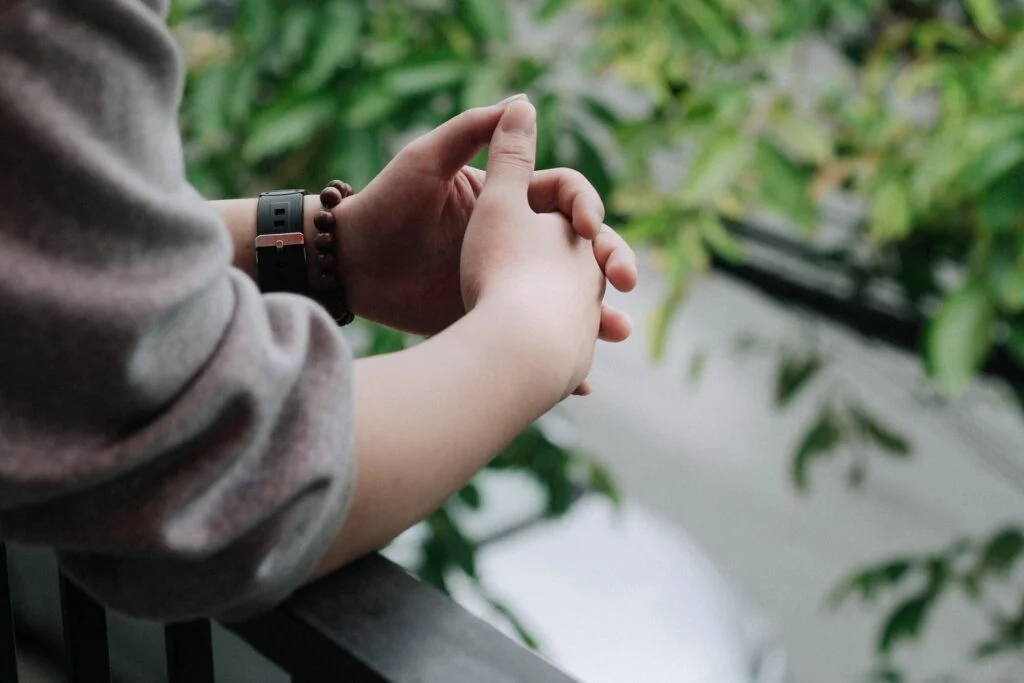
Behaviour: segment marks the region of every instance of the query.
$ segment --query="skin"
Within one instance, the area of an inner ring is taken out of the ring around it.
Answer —
[[[339,262],[353,312],[393,327],[432,336],[421,345],[399,352],[355,362],[356,485],[352,501],[342,527],[311,578],[318,577],[382,546],[444,502],[521,430],[571,393],[590,393],[586,380],[597,338],[618,342],[630,336],[630,318],[602,304],[606,281],[624,292],[634,288],[637,278],[635,254],[604,222],[602,200],[582,175],[567,169],[535,172],[536,114],[525,98],[514,98],[496,106],[467,111],[406,147],[365,190],[334,209],[339,227]],[[236,246],[236,265],[254,276],[253,250],[255,199],[214,203],[226,220]],[[487,173],[464,166],[484,146],[490,144]],[[316,196],[307,199],[307,238],[316,233],[310,220],[320,208]]]

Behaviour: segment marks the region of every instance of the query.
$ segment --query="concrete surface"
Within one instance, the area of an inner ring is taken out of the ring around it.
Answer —
[[[662,293],[661,281],[648,269],[640,290],[629,298],[614,294],[609,298],[631,312],[639,324],[637,336],[625,345],[600,347],[593,374],[595,396],[568,401],[562,410],[576,425],[579,443],[609,464],[629,497],[675,523],[700,544],[728,577],[774,621],[788,650],[793,682],[804,683],[855,681],[868,668],[880,614],[852,607],[827,615],[823,599],[839,578],[854,567],[905,553],[943,548],[960,534],[992,532],[1004,521],[1021,519],[1024,503],[1019,474],[1024,471],[1024,429],[1019,415],[988,388],[978,386],[953,405],[932,405],[922,398],[924,384],[916,359],[824,327],[818,328],[822,346],[833,360],[826,384],[855,395],[914,441],[914,455],[908,464],[873,458],[862,492],[849,492],[843,484],[843,470],[827,464],[812,471],[813,494],[799,497],[788,482],[789,455],[823,397],[805,395],[791,414],[781,415],[772,408],[774,355],[748,357],[732,351],[736,337],[747,331],[773,342],[799,339],[804,318],[720,277],[701,285],[673,327],[665,361],[652,363],[643,324]],[[961,671],[971,646],[983,633],[978,615],[954,599],[941,603],[922,647],[898,657],[920,675]],[[695,385],[687,379],[689,361],[698,350],[710,353],[702,380]]]

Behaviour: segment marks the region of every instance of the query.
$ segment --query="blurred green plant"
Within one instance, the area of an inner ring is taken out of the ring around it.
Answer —
[[[856,297],[865,297],[868,283],[885,282],[898,294],[903,314],[928,321],[920,351],[925,369],[946,398],[962,392],[997,348],[1024,364],[1024,57],[1024,17],[1021,2],[910,0],[583,0],[595,29],[591,68],[613,74],[637,88],[654,105],[650,118],[618,127],[628,171],[617,185],[612,208],[627,219],[632,239],[654,247],[673,288],[653,322],[654,355],[663,352],[667,330],[689,283],[717,258],[730,263],[743,258],[743,249],[724,227],[727,221],[784,223],[791,234],[815,243],[824,203],[839,196],[862,208],[863,219],[825,253],[831,268],[847,275]],[[985,539],[963,539],[946,551],[889,562],[858,572],[843,584],[842,596],[870,602],[881,592],[904,596],[884,618],[877,644],[879,680],[904,680],[892,652],[922,635],[933,609],[944,593],[957,587],[990,621],[993,630],[973,649],[974,658],[1019,657],[1024,653],[1024,591],[1019,584],[1022,528],[1014,525]],[[775,402],[784,409],[813,388],[823,405],[792,453],[792,477],[797,489],[807,490],[811,465],[826,458],[850,456],[849,481],[856,486],[864,479],[865,449],[903,460],[911,453],[908,441],[827,373],[825,359],[812,349],[780,349]],[[652,161],[669,149],[687,162],[676,178]],[[997,609],[987,596],[1000,590],[1013,595],[1010,609]],[[1024,405],[1024,386],[1011,388]]]
[[[380,170],[403,140],[468,107],[490,103],[511,92],[528,91],[539,109],[539,165],[578,167],[609,199],[609,208],[633,240],[652,250],[671,287],[651,325],[654,357],[663,355],[670,325],[692,282],[718,261],[743,261],[746,250],[727,228],[729,221],[784,223],[791,234],[816,243],[823,204],[841,196],[863,211],[857,227],[826,246],[829,266],[849,277],[856,297],[866,297],[870,282],[888,282],[908,317],[928,320],[921,346],[922,362],[940,390],[950,398],[964,389],[993,351],[1001,348],[1024,366],[1024,192],[1024,34],[1018,0],[519,0],[175,0],[171,19],[188,60],[190,74],[182,115],[190,177],[209,196],[246,196],[271,186],[313,186],[337,174],[361,186]],[[903,680],[892,653],[920,636],[943,592],[959,587],[994,624],[973,655],[1019,657],[1024,650],[1024,590],[1019,608],[998,614],[985,596],[1018,575],[1020,526],[1000,530],[987,539],[962,539],[945,551],[897,560],[858,572],[842,585],[841,598],[868,601],[883,593],[904,597],[884,618],[878,640],[879,680]],[[849,481],[863,480],[869,451],[906,460],[912,447],[896,428],[872,413],[868,402],[829,379],[827,360],[816,348],[780,348],[775,399],[783,410],[816,391],[823,405],[792,453],[791,478],[800,491],[809,488],[814,463],[849,456]],[[551,514],[565,512],[576,483],[613,491],[606,472],[559,448],[533,427],[492,465],[528,472],[546,489]],[[478,507],[481,495],[472,485],[431,518],[420,575],[443,587],[452,570],[476,580],[473,546],[454,519],[457,506]],[[582,40],[529,48],[523,26],[568,24]],[[369,352],[402,349],[407,338],[373,327]],[[621,108],[601,85],[624,84],[635,101]],[[708,359],[702,352],[692,360],[688,374],[697,378]],[[1012,387],[1023,404],[1024,387]]]

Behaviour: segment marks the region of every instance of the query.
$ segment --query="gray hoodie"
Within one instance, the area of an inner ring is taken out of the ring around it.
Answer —
[[[331,318],[313,301],[290,295],[263,295],[247,276],[231,266],[232,248],[225,226],[185,179],[177,112],[182,86],[182,66],[164,20],[169,0],[23,0],[0,14],[0,539],[54,548],[67,574],[109,606],[137,616],[172,620],[198,616],[241,617],[274,605],[306,578],[340,524],[353,481],[351,355]]]

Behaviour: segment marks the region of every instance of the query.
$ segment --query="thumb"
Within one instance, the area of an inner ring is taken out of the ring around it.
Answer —
[[[533,176],[536,158],[536,112],[532,104],[525,100],[515,100],[508,104],[491,140],[488,159],[485,187],[499,187],[504,190],[525,196]]]

